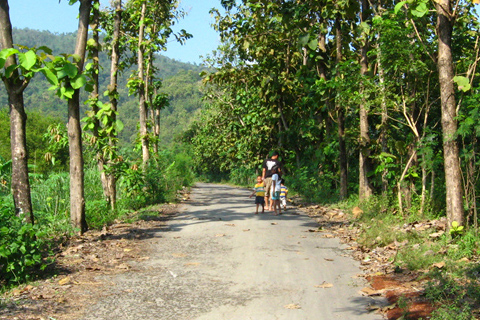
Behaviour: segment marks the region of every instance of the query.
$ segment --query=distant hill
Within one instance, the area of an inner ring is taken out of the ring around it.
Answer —
[[[181,62],[157,54],[155,64],[158,69],[158,75],[163,81],[161,92],[167,93],[171,97],[170,106],[161,112],[161,144],[166,145],[170,144],[176,135],[180,134],[194,118],[195,115],[202,106],[200,87],[201,80],[199,73],[205,69],[204,66]],[[27,112],[35,110],[52,117],[58,117],[67,121],[67,111],[66,102],[56,97],[54,91],[48,91],[49,84],[42,75],[38,75],[32,81],[24,93]],[[46,46],[52,49],[54,54],[69,53],[73,52],[74,45],[76,37],[75,33],[65,33],[61,34],[27,29],[13,29],[14,44],[30,47]],[[136,136],[136,128],[138,120],[138,98],[134,96],[128,96],[126,85],[130,72],[126,71],[119,76],[119,119],[124,122],[125,128],[120,136],[121,144],[127,145],[133,142]],[[103,68],[100,72],[100,93],[106,90],[109,79],[110,62],[106,53],[101,53],[100,62]],[[7,98],[5,89],[2,84],[0,88],[0,108],[7,107]],[[83,93],[82,97],[86,100],[87,94]]]

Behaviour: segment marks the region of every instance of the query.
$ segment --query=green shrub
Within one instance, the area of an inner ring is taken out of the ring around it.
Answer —
[[[254,170],[247,168],[240,167],[236,167],[231,170],[230,175],[230,182],[236,185],[241,186],[248,187],[254,185],[256,182],[256,175]]]
[[[425,296],[431,301],[438,306],[438,309],[434,311],[430,319],[437,320],[471,320],[475,319],[472,314],[470,304],[479,302],[472,300],[472,298],[479,299],[478,297],[469,297],[469,291],[460,279],[455,279],[440,271],[436,270],[429,275],[432,279],[425,288]]]
[[[0,201],[0,284],[8,284],[19,283],[30,279],[32,269],[42,264],[42,250],[45,244],[41,233],[38,227],[24,222],[22,218],[16,216],[13,211],[5,206]],[[45,267],[44,264],[41,268]]]

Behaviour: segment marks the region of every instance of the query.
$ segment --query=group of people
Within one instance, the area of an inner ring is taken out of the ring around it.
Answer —
[[[288,189],[285,185],[285,181],[281,178],[282,170],[281,164],[278,159],[279,155],[278,152],[274,151],[269,158],[264,161],[262,168],[262,175],[257,177],[257,185],[256,183],[250,198],[255,194],[256,214],[258,214],[259,208],[261,205],[263,214],[265,210],[265,206],[267,206],[267,210],[273,211],[275,215],[281,214],[281,208],[286,209],[286,198],[288,193]]]

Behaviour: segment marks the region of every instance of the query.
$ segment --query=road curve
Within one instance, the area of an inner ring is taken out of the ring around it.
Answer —
[[[111,284],[101,299],[88,308],[84,320],[119,319],[143,319],[248,320],[271,320],[275,319],[298,320],[340,319],[379,320],[383,318],[379,315],[367,312],[367,305],[373,301],[359,293],[365,284],[363,279],[355,276],[360,273],[358,263],[352,259],[338,239],[324,238],[321,233],[308,231],[318,227],[316,222],[292,208],[278,217],[268,213],[256,215],[253,200],[248,198],[251,191],[230,186],[198,183],[192,190],[191,197],[178,216],[171,220],[166,228],[153,231],[149,259],[132,264],[133,271],[117,275],[103,276],[100,280]]]

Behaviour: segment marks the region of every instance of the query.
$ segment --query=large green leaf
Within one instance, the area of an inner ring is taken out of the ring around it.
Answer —
[[[80,75],[70,80],[70,83],[73,89],[79,89],[83,87],[87,82],[87,80],[85,76],[84,75]]]
[[[458,89],[463,91],[464,92],[468,91],[471,89],[471,85],[470,84],[469,79],[463,76],[455,76],[453,79],[454,82],[458,85]]]
[[[49,69],[47,68],[43,68],[41,71],[45,76],[47,80],[48,80],[50,84],[57,86],[59,83],[57,76]]]
[[[33,50],[30,50],[25,53],[19,53],[18,56],[20,64],[25,70],[30,70],[35,64],[37,60],[37,56]]]
[[[70,63],[66,63],[63,67],[58,73],[58,79],[62,79],[68,76],[69,78],[73,78],[77,75],[78,71],[77,67],[74,65]]]

